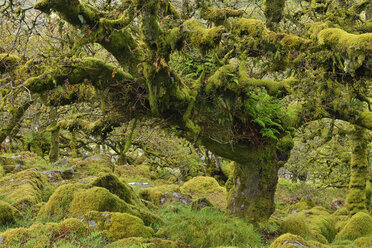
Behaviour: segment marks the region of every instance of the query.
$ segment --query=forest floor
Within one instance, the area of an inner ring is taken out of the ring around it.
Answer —
[[[346,189],[317,189],[309,182],[294,183],[287,179],[280,179],[275,197],[276,211],[267,222],[253,225],[225,213],[227,193],[225,185],[213,178],[201,176],[190,178],[184,183],[175,179],[171,171],[155,174],[148,165],[114,165],[106,154],[76,159],[62,159],[52,164],[32,153],[25,152],[17,154],[0,154],[0,247],[58,247],[62,248],[84,247],[173,248],[180,247],[271,247],[372,247],[372,221],[371,212],[360,212],[352,217],[348,216],[344,206]]]

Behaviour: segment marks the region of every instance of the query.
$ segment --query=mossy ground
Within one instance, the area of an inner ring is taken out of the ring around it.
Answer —
[[[63,167],[53,167],[45,160],[31,153],[24,153],[21,158],[25,161],[23,170],[9,172],[0,178],[0,205],[1,211],[0,220],[3,224],[0,228],[0,236],[5,247],[108,247],[157,247],[162,248],[189,247],[274,247],[278,244],[284,245],[299,244],[309,247],[371,247],[371,232],[364,231],[370,229],[370,215],[362,212],[350,217],[346,208],[334,209],[331,203],[334,197],[344,202],[345,191],[330,189],[321,191],[322,195],[309,183],[296,183],[283,179],[279,181],[276,196],[277,210],[267,223],[259,223],[254,226],[239,218],[233,218],[225,213],[226,195],[227,189],[213,178],[200,176],[192,178],[183,184],[153,177],[150,168],[146,165],[115,165],[115,172],[110,171],[113,165],[110,161],[98,156],[94,163],[85,161],[80,158],[69,160],[69,166],[75,166],[76,172],[70,180],[52,181],[40,172]],[[147,183],[145,188],[141,186],[130,186],[125,182]],[[227,176],[233,171],[232,164],[223,168]],[[6,154],[2,157],[9,158],[18,154]],[[279,240],[273,241],[280,236]]]

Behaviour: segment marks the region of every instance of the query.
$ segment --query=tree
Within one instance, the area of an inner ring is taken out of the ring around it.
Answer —
[[[18,69],[12,73],[22,79],[18,82],[34,95],[50,91],[61,85],[73,85],[87,83],[104,92],[103,99],[107,107],[112,105],[104,119],[108,133],[115,125],[135,118],[158,117],[177,127],[180,134],[193,142],[200,143],[215,154],[235,161],[234,187],[229,194],[228,212],[251,221],[260,221],[268,218],[274,211],[274,195],[279,167],[286,161],[293,144],[290,131],[307,121],[329,117],[344,120],[368,129],[372,127],[372,113],[366,109],[365,103],[369,103],[369,83],[371,72],[372,33],[353,34],[356,28],[364,27],[368,23],[357,18],[357,14],[370,7],[369,2],[355,10],[358,4],[348,7],[341,1],[332,5],[322,1],[312,1],[301,10],[291,15],[284,13],[284,1],[265,1],[265,12],[268,22],[243,17],[244,11],[225,8],[213,8],[208,2],[198,1],[196,5],[201,18],[213,25],[209,28],[202,22],[180,13],[168,0],[152,0],[109,2],[100,6],[77,0],[41,0],[33,7],[47,14],[54,12],[61,18],[80,31],[82,35],[75,40],[70,53],[61,58],[43,60],[37,69],[27,70],[30,66],[16,58],[8,62],[9,55],[1,57],[8,64],[20,64],[28,71],[21,75]],[[82,47],[91,43],[99,44],[115,57],[119,66],[113,65],[98,59],[79,56]],[[300,16],[318,21],[333,16],[332,20],[347,31],[334,27],[330,24],[312,22],[307,29],[301,23]],[[337,12],[338,7],[351,14],[353,26],[346,26]],[[291,25],[281,27],[279,23],[283,17],[297,27],[291,31]],[[189,74],[184,73],[191,69],[182,65],[185,60],[198,67]],[[281,33],[282,29],[299,35]]]

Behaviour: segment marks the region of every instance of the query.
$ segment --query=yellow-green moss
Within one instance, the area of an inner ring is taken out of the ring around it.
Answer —
[[[225,8],[217,8],[207,7],[203,7],[200,12],[200,17],[206,20],[213,22],[216,26],[224,24],[225,21],[230,17],[240,17],[245,13],[241,10],[236,10]]]
[[[354,245],[361,248],[368,248],[372,247],[372,234],[369,235],[364,237],[361,237],[357,239],[353,242],[353,246]]]
[[[97,231],[103,231],[104,236],[108,238],[109,240],[114,241],[125,238],[134,237],[138,237],[149,238],[153,236],[154,232],[151,227],[146,227],[141,219],[135,216],[125,213],[103,212],[92,211],[84,215],[84,219],[90,227]],[[94,225],[91,224],[94,223]]]
[[[304,210],[308,210],[314,207],[315,205],[313,201],[311,199],[307,198],[303,198],[297,203],[292,205],[285,209],[286,212],[291,213],[296,212],[300,212]]]
[[[106,173],[101,173],[103,174],[99,174],[99,177],[93,180],[89,185],[106,188],[108,190],[113,194],[117,195],[119,198],[130,204],[136,205],[138,206],[142,206],[142,204],[139,198],[131,187],[127,184],[120,181],[114,174]]]
[[[21,216],[22,214],[15,208],[6,202],[0,200],[0,225],[5,225],[10,224],[15,222],[16,218]]]
[[[210,50],[216,47],[219,43],[222,35],[225,30],[224,27],[220,26],[208,29],[203,27],[204,26],[197,21],[198,20],[192,19],[184,22],[183,25],[184,29],[189,32],[189,38],[191,42],[191,44],[200,49],[200,51],[204,54],[209,50]]]
[[[360,237],[362,237],[372,233],[372,217],[368,214],[363,212],[359,212],[353,216],[352,217],[341,230],[338,234],[337,233],[336,239],[341,240],[354,240]]]
[[[50,244],[56,241],[56,238],[62,239],[66,238],[67,239],[75,237],[83,237],[88,232],[87,228],[83,222],[79,220],[75,219],[67,219],[59,223],[47,223],[43,224],[41,223],[32,225],[30,228],[22,228],[10,229],[0,235],[3,238],[2,247],[18,247],[19,243],[25,248],[43,248],[50,247]]]
[[[361,34],[359,35],[351,34],[341,29],[335,28],[328,28],[319,32],[318,37],[319,44],[324,45],[322,44],[332,47],[330,48],[346,54],[351,57],[355,57],[363,54],[368,56],[372,54],[372,33]]]
[[[205,193],[225,192],[225,188],[221,187],[216,180],[212,177],[198,176],[188,181],[183,185],[180,187],[181,193],[187,194],[200,193],[207,194]]]
[[[132,200],[136,197],[124,197],[123,191],[117,190],[121,188],[120,186],[115,190],[124,198],[130,199],[129,203],[125,201],[116,195],[111,193],[108,189],[101,187],[97,187],[90,185],[76,183],[74,184],[61,185],[53,194],[45,205],[41,208],[37,218],[43,220],[60,220],[66,217],[80,217],[87,212],[94,210],[97,211],[124,212],[134,215],[142,219],[146,225],[148,225],[161,222],[161,220],[155,215],[150,212],[140,200]],[[92,183],[102,183],[102,180],[97,179]],[[111,185],[108,182],[105,186]],[[105,175],[107,176],[111,178],[111,176]]]
[[[232,24],[232,32],[241,36],[242,35],[248,35],[254,37],[261,37],[261,36],[266,30],[265,24],[262,21],[255,19],[237,18]]]
[[[220,186],[214,178],[210,177],[198,176],[188,181],[180,187],[181,193],[185,194],[189,194],[196,198],[202,197],[206,197],[213,205],[218,207],[221,209],[225,209],[226,205],[226,201],[227,195],[226,188]]]
[[[328,244],[328,242],[332,242],[336,234],[335,224],[332,217],[324,208],[320,207],[315,207],[305,212],[303,210],[302,212],[289,215],[283,219],[280,228],[281,233],[290,233],[301,236],[301,237],[315,240],[324,244]]]
[[[141,248],[139,247],[158,248],[185,248],[189,247],[189,246],[180,242],[155,238],[147,239],[141,238],[137,237],[139,238],[130,238],[122,239],[105,246],[105,248],[111,248],[126,247]]]
[[[285,0],[265,0],[264,3],[264,7],[265,5],[264,11],[267,21],[267,22],[271,22],[276,23],[280,22],[283,16],[283,13],[285,4]]]
[[[35,169],[27,169],[29,170],[22,171],[15,174],[9,174],[4,177],[0,179],[0,194],[5,195],[7,199],[9,199],[14,207],[15,207],[19,210],[24,210],[24,208],[29,207],[42,201],[42,197],[45,189],[49,184],[47,178]]]
[[[97,176],[101,173],[108,173],[113,172],[114,166],[109,156],[102,154],[98,155],[96,155],[92,157],[85,160],[78,161],[73,167],[75,171],[75,173],[81,177],[93,176]]]
[[[142,189],[139,191],[139,195],[145,200],[150,201],[156,204],[161,204],[161,199],[164,198],[165,194],[159,190],[155,188],[144,188],[146,189]]]
[[[0,72],[4,72],[5,70],[9,70],[15,67],[20,61],[20,57],[16,55],[12,54],[0,53]]]
[[[305,238],[308,234],[309,230],[306,224],[306,216],[300,213],[294,213],[296,214],[291,214],[285,217],[282,221],[279,229],[280,233],[290,233],[296,235],[298,235]]]
[[[60,220],[68,216],[69,214],[68,210],[69,208],[75,192],[81,189],[86,189],[90,186],[79,183],[73,184],[68,184],[58,187],[56,191],[52,195],[44,206],[42,206],[38,214],[37,218],[43,220]]]
[[[310,247],[308,243],[300,236],[295,235],[287,233],[282,235],[276,239],[274,241],[269,247],[270,248],[288,248],[299,247],[308,248]]]
[[[207,198],[203,197],[202,197],[200,198],[199,198],[193,201],[191,205],[191,209],[195,211],[198,211],[204,208],[209,207],[213,207],[213,205]]]

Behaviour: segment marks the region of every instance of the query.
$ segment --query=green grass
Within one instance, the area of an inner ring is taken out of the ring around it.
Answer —
[[[244,220],[226,215],[219,211],[214,209],[206,209],[199,211],[191,211],[189,207],[186,207],[181,204],[172,203],[167,205],[161,212],[161,216],[165,223],[160,229],[158,233],[161,237],[165,236],[173,240],[180,240],[195,247],[204,248],[208,247],[229,246],[238,246],[243,248],[254,247],[262,247],[260,235],[254,231],[253,226],[244,221]]]

